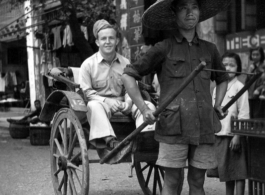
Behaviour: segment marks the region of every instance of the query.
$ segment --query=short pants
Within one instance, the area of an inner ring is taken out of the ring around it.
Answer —
[[[164,167],[173,168],[182,168],[186,166],[186,162],[188,159],[189,165],[190,165],[196,168],[203,169],[209,169],[216,168],[217,166],[217,161],[216,159],[214,145],[212,144],[193,145],[185,144],[172,144],[160,143],[159,146],[159,151],[158,158],[156,164]]]

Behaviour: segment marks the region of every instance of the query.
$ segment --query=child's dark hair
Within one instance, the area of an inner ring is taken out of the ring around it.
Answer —
[[[252,55],[253,51],[259,51],[261,58],[260,59],[260,63],[263,63],[264,59],[264,51],[262,47],[259,47],[255,48],[251,48],[250,51],[249,59],[252,61],[253,61]]]
[[[242,63],[239,55],[235,53],[231,52],[225,52],[227,53],[223,54],[222,59],[223,61],[223,59],[229,57],[227,58],[231,58],[235,59],[237,66],[237,72],[241,72],[242,70]],[[241,73],[236,73],[235,76],[239,76],[240,74]]]

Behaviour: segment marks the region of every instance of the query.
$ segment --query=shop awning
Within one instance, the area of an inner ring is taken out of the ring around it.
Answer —
[[[11,7],[9,0],[0,4],[0,41],[10,41],[24,37],[27,35],[26,29],[33,28],[40,25],[42,25],[46,22],[42,18],[48,18],[57,17],[59,13],[60,5],[60,1],[58,0],[53,0],[55,1],[50,1],[43,5],[34,6],[31,8],[24,8],[23,4],[19,5],[21,6]],[[26,26],[27,18],[28,20],[30,16],[34,20],[34,24],[30,26]],[[56,6],[58,7],[57,9],[50,11],[45,12],[45,10]],[[40,8],[45,8],[43,13],[43,9],[40,12]],[[36,13],[32,15],[33,10]]]

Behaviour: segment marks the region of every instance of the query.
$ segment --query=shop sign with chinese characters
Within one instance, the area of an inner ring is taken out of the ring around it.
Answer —
[[[144,10],[144,0],[134,0],[131,2],[130,11],[130,32],[129,32],[131,51],[131,60],[134,61],[138,60],[140,58],[141,54],[141,47],[144,43],[144,40],[142,34],[142,27],[141,20]]]
[[[127,56],[125,47],[126,43],[130,49],[130,57],[131,61],[133,61],[137,60],[140,56],[140,49],[144,42],[142,35],[141,17],[142,17],[144,10],[144,0],[117,0],[118,15],[118,19],[121,31],[122,31],[123,37],[122,43],[123,45],[122,53],[123,53]]]
[[[253,33],[254,32],[242,32],[238,33],[230,34],[226,36],[226,47],[227,51],[240,52],[244,52],[249,51],[250,48],[253,48],[261,46],[261,47],[265,48],[265,29],[261,29]]]

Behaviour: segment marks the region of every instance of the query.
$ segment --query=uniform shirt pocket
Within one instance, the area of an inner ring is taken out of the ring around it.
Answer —
[[[181,122],[180,111],[180,107],[179,105],[175,105],[173,106],[167,107],[160,115],[159,117],[158,128],[157,127],[158,134],[163,135],[180,135],[182,131],[181,130]]]
[[[185,63],[185,58],[183,57],[172,57],[167,56],[167,60],[166,64],[168,69],[171,74],[169,75],[172,77],[185,77],[187,74]]]
[[[107,85],[107,81],[105,80],[101,80],[99,81],[94,81],[93,84],[93,88],[96,89],[105,89]]]
[[[125,92],[125,89],[123,83],[121,79],[121,75],[117,74],[118,73],[113,72],[110,77],[110,87],[113,95],[116,96],[124,96]]]

